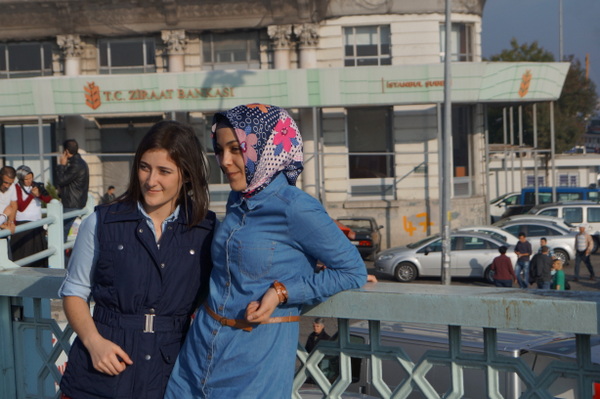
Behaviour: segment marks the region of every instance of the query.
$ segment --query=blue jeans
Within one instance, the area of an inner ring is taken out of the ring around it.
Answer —
[[[551,283],[550,281],[546,282],[542,282],[538,281],[537,286],[538,284],[538,289],[550,289],[551,287]]]
[[[519,259],[516,263],[515,272],[520,289],[521,288],[528,288],[529,282],[529,265],[530,263],[528,259],[527,260],[523,259],[523,260]],[[521,273],[523,273],[523,277],[521,277]]]
[[[512,287],[512,285],[513,281],[509,279],[510,280],[494,280],[495,286],[498,287]]]

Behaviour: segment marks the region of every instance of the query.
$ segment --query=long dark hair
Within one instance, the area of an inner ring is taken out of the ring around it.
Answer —
[[[143,197],[138,176],[138,171],[143,154],[151,150],[166,150],[170,158],[177,166],[182,177],[183,185],[177,200],[177,205],[182,205],[181,211],[188,212],[187,219],[190,226],[196,225],[204,219],[208,211],[209,195],[207,178],[209,174],[208,165],[204,150],[192,127],[176,121],[169,120],[159,122],[152,126],[143,138],[137,149],[131,171],[129,185],[124,194],[119,197],[118,201],[135,203],[139,201],[143,202]]]

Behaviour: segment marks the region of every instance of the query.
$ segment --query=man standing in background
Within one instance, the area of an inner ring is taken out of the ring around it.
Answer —
[[[5,166],[0,169],[0,229],[7,229],[14,233],[15,227],[15,217],[17,209],[17,197],[15,188],[13,183],[14,183],[16,176],[16,170],[10,166]]]
[[[83,160],[78,152],[78,144],[76,140],[69,139],[63,142],[63,153],[59,156],[55,180],[60,196],[64,213],[84,208],[87,202],[89,183],[89,171],[87,163]],[[68,234],[75,218],[64,219],[64,239],[67,240]]]
[[[527,241],[526,236],[524,232],[520,232],[518,235],[519,240],[515,247],[515,252],[518,257],[516,264],[515,272],[520,288],[528,288],[529,282],[529,273],[530,257],[532,253],[532,247],[529,241]]]
[[[582,260],[585,264],[590,274],[590,280],[595,282],[595,277],[594,270],[591,264],[590,258],[590,254],[593,248],[594,244],[593,239],[586,231],[586,226],[582,224],[579,227],[579,232],[575,238],[575,244],[576,254],[574,272],[574,281],[579,281],[579,276],[580,264]]]

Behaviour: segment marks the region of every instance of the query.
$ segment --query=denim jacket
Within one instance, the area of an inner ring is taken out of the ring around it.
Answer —
[[[278,307],[271,317],[299,315],[302,305],[321,302],[337,292],[362,286],[366,281],[366,268],[357,250],[343,234],[317,200],[287,182],[281,173],[263,191],[248,199],[235,192],[230,194],[226,217],[217,229],[212,247],[213,269],[210,280],[210,295],[206,303],[215,312],[227,318],[243,319],[246,307],[252,301],[258,301],[276,279],[286,286],[289,296],[287,303]],[[298,342],[298,323],[260,324],[250,332],[222,325],[206,313],[202,306],[180,354],[167,389],[166,398],[279,398],[290,397]],[[316,270],[317,259],[328,267],[321,272]]]

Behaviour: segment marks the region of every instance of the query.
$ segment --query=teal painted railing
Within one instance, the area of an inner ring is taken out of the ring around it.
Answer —
[[[483,398],[592,398],[594,382],[600,383],[600,366],[597,362],[600,346],[600,292],[505,289],[482,287],[370,283],[361,289],[339,293],[323,304],[303,310],[305,316],[338,318],[339,340],[320,343],[310,355],[299,345],[297,353],[298,366],[294,382],[293,398],[315,398],[366,397],[353,392],[362,391],[372,396],[386,398]],[[20,267],[2,258],[0,262],[0,398],[59,398],[57,385],[73,336],[72,330],[65,321],[57,321],[52,311],[65,271],[59,268],[41,269]],[[542,336],[559,338],[566,343],[572,335],[575,349],[573,357],[556,355],[534,357],[534,362],[524,359],[527,352],[534,353],[533,347],[508,353],[501,338],[506,331],[519,331],[532,337]],[[63,234],[52,225],[63,219],[51,202],[44,222],[49,224],[49,256],[53,265],[63,265],[64,259],[51,257],[65,252],[62,240],[52,241],[51,233]],[[410,349],[409,338],[393,339],[406,329],[393,331],[392,323],[418,323],[424,335],[417,343],[422,353],[416,355]],[[338,362],[337,377],[329,380],[321,369],[324,359]],[[444,326],[445,339],[428,333],[440,325]],[[562,386],[573,387],[574,391],[563,393]],[[355,336],[362,334],[365,341],[356,343]],[[479,347],[468,344],[480,339]],[[355,323],[363,319],[362,330]],[[315,384],[305,384],[309,377]]]
[[[300,345],[297,353],[299,365],[294,382],[294,398],[318,397],[337,398],[349,395],[348,389],[358,390],[352,382],[354,359],[363,359],[362,372],[370,377],[362,383],[362,389],[368,388],[371,395],[384,398],[429,397],[465,398],[474,385],[489,398],[555,398],[552,392],[557,382],[565,381],[576,388],[576,393],[559,397],[592,398],[593,381],[600,382],[600,365],[592,363],[592,342],[600,329],[600,292],[566,292],[478,287],[376,283],[357,290],[340,293],[326,302],[304,312],[304,316],[337,318],[340,340],[322,343],[309,356]],[[61,375],[56,361],[69,349],[72,331],[66,323],[61,328],[54,318],[44,315],[44,302],[55,297],[64,276],[64,270],[52,269],[12,268],[0,272],[0,398],[57,398],[56,387]],[[552,331],[563,337],[571,334],[575,336],[577,357],[572,360],[558,359],[542,368],[533,368],[519,357],[503,355],[496,336],[506,329],[528,331]],[[382,342],[387,321],[418,323],[447,326],[450,345],[445,349],[433,346],[419,358],[413,358],[403,346],[393,346]],[[482,351],[474,351],[460,344],[462,331],[474,327],[481,329],[483,338]],[[339,358],[339,376],[332,384],[318,367],[325,355]],[[368,320],[368,343],[356,343],[350,339],[351,321]],[[384,376],[390,361],[398,370],[398,379],[392,384]],[[449,387],[442,392],[436,387],[440,373],[448,373]],[[305,381],[309,376],[313,379],[316,396],[307,395]],[[512,388],[506,388],[505,375],[520,383]],[[468,375],[473,370],[479,370],[479,378],[475,381]],[[32,353],[25,355],[29,347],[38,359],[32,359]],[[412,392],[420,392],[419,396],[409,396]]]

